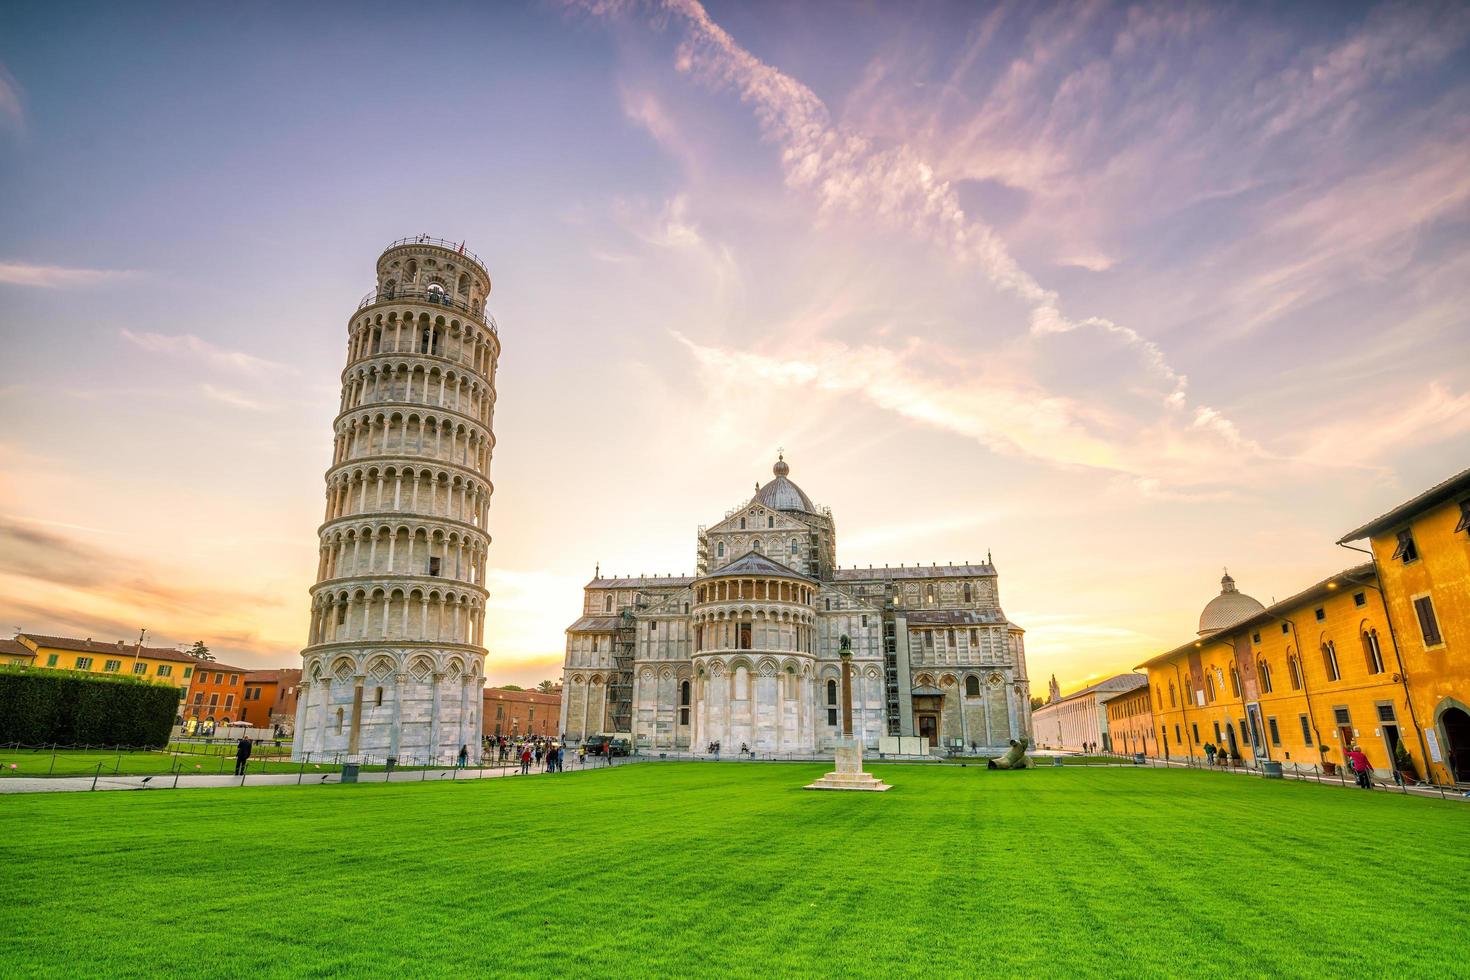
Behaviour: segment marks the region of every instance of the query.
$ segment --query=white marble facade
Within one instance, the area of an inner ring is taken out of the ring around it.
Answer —
[[[331,464],[326,474],[326,515],[319,532],[320,554],[296,717],[294,758],[399,759],[401,763],[452,760],[463,746],[479,760],[484,664],[485,581],[496,368],[500,348],[496,324],[484,309],[492,285],[481,260],[452,243],[417,237],[392,244],[377,260],[377,284],[348,321],[348,354]]]
[[[595,577],[585,588],[583,614],[567,631],[561,730],[570,740],[610,733],[633,737],[641,750],[701,750],[718,741],[723,752],[813,753],[830,749],[840,734],[840,638],[851,638],[854,732],[872,749],[882,734],[924,735],[937,750],[999,748],[1029,729],[1029,694],[1022,632],[999,608],[996,570],[988,560],[978,564],[849,568],[836,566],[835,528],[830,511],[818,508],[789,477],[789,465],[778,459],[772,479],[715,526],[699,529],[696,576]]]

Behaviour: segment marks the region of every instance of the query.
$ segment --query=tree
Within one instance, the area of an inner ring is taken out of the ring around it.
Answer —
[[[1045,703],[1043,698],[1033,696],[1030,700],[1032,711],[1039,710]]]
[[[188,652],[192,656],[198,659],[213,662],[215,659],[210,652],[209,649],[202,640],[197,640]]]
[[[510,691],[522,691],[525,689],[517,685],[510,684],[500,685],[500,689]]]
[[[552,680],[548,679],[539,682],[536,689],[542,693],[549,694],[553,692],[557,684]]]

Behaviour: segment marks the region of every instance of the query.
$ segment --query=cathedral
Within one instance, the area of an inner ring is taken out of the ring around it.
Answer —
[[[836,532],[831,510],[817,507],[789,476],[790,466],[780,457],[769,481],[717,523],[698,530],[695,576],[594,577],[584,588],[582,615],[567,630],[561,732],[569,740],[603,736],[627,738],[641,751],[703,751],[718,741],[723,752],[819,753],[828,750],[840,735],[841,638],[851,638],[853,732],[871,749],[894,748],[893,735],[924,739],[931,751],[960,752],[1002,748],[1029,731],[1030,700],[1021,629],[1000,610],[997,572],[992,564],[842,567],[836,563]]]

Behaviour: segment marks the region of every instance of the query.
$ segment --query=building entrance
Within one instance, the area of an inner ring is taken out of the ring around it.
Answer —
[[[937,716],[930,714],[919,714],[918,719],[919,737],[927,738],[930,746],[935,748],[938,744],[938,721]]]
[[[1445,738],[1446,760],[1450,773],[1456,782],[1470,782],[1470,714],[1459,708],[1452,707],[1445,710],[1441,716],[1440,723]]]

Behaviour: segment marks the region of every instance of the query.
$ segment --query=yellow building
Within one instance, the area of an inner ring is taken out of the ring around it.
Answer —
[[[1197,637],[1140,665],[1148,674],[1160,756],[1205,758],[1204,744],[1213,744],[1248,762],[1270,759],[1290,765],[1342,764],[1350,744],[1359,744],[1378,772],[1392,772],[1396,747],[1402,743],[1422,776],[1424,753],[1414,731],[1416,722],[1391,640],[1388,615],[1371,562],[1344,571],[1268,607],[1238,592],[1228,573],[1222,581],[1222,593],[1204,608]]]
[[[142,647],[120,641],[109,643],[94,640],[21,633],[16,635],[13,642],[29,654],[28,665],[34,667],[132,675],[146,680],[172,684],[180,689],[180,701],[185,698],[199,660],[172,648]],[[25,656],[17,652],[6,656],[8,661],[26,660]]]
[[[1392,631],[1421,731],[1419,738],[1431,762],[1431,776],[1437,781],[1470,782],[1470,472],[1469,468],[1342,537],[1340,544],[1367,539],[1387,599]]]

